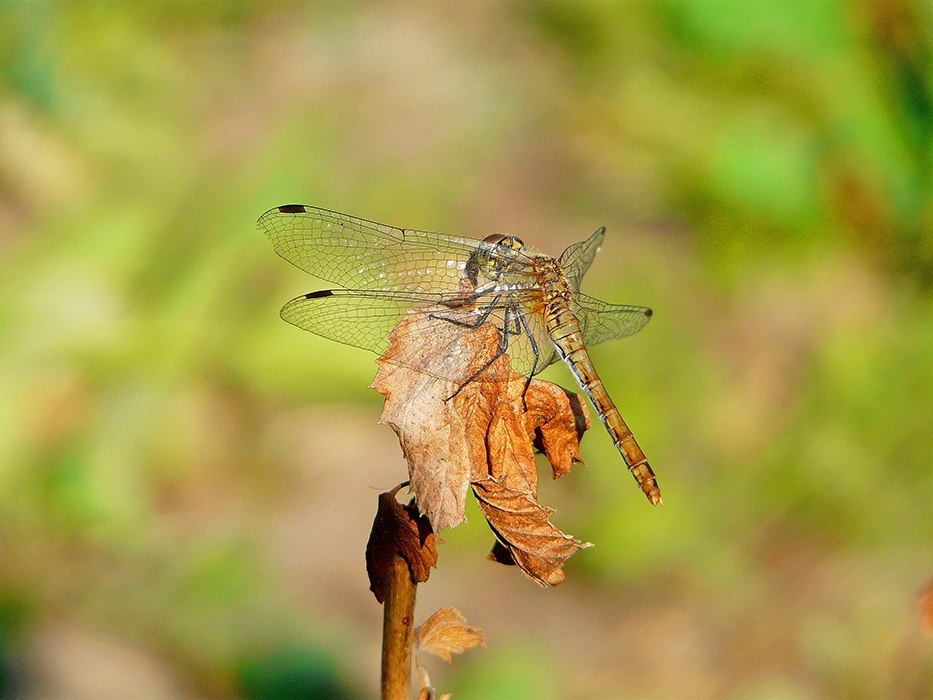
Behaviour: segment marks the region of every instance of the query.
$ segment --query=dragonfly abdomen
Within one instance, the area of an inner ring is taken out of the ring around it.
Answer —
[[[591,401],[631,473],[651,503],[657,505],[663,503],[655,475],[644,454],[608,393],[593,364],[584,345],[579,321],[569,308],[554,305],[546,314],[547,327],[558,353],[568,366]]]

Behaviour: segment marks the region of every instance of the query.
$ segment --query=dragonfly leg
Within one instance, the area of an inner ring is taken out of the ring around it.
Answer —
[[[520,332],[524,332],[530,343],[534,359],[531,370],[528,373],[522,394],[522,400],[523,408],[527,411],[526,395],[533,377],[537,370],[540,354],[538,345],[523,313],[519,310],[516,314],[516,335]]]
[[[453,309],[449,312],[434,312],[429,314],[429,318],[443,320],[458,326],[469,328],[477,328],[485,323],[495,309],[500,296],[496,296],[480,315],[465,320],[447,315],[447,313],[454,314],[458,314],[462,316],[473,316],[472,312],[453,311]]]
[[[506,306],[504,310],[504,321],[500,336],[500,341],[496,353],[476,371],[450,396],[446,399],[448,401],[456,396],[467,386],[474,381],[496,361],[505,354],[508,348],[509,336],[515,332],[509,327],[513,320],[514,310],[510,307]],[[488,317],[492,310],[493,306],[490,306],[483,316],[484,320]],[[450,321],[459,325],[471,325],[464,322]]]

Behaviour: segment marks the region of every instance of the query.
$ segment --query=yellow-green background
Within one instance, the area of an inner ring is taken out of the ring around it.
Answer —
[[[0,695],[80,698],[247,697],[374,697],[377,689],[381,610],[368,591],[362,555],[378,492],[404,479],[405,466],[390,428],[376,424],[382,398],[370,390],[374,356],[300,332],[276,317],[287,299],[323,286],[278,258],[253,222],[278,203],[310,203],[398,225],[475,235],[504,230],[553,255],[606,224],[608,239],[583,288],[604,300],[654,307],[655,317],[642,334],[594,349],[594,360],[660,478],[666,506],[650,508],[598,424],[582,443],[588,467],[541,489],[559,527],[597,546],[570,559],[565,585],[550,591],[484,559],[492,537],[473,506],[469,524],[444,534],[438,571],[419,591],[418,622],[439,606],[455,606],[488,634],[488,647],[430,667],[436,686],[465,698],[920,698],[931,679],[931,640],[923,633],[917,601],[933,575],[933,281],[931,13],[928,3],[903,0],[527,3],[3,2],[0,13]],[[572,387],[572,376],[559,366],[548,377]]]

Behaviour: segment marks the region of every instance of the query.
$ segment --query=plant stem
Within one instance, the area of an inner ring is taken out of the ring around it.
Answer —
[[[412,578],[407,561],[397,554],[393,559],[387,594],[384,605],[381,692],[381,700],[410,700],[411,657],[413,636],[413,627],[416,585]]]

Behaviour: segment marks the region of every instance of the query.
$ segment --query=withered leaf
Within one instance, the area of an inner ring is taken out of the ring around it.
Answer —
[[[508,483],[488,479],[481,482],[474,482],[472,486],[481,508],[501,547],[494,547],[489,558],[501,563],[511,563],[501,548],[507,552],[512,561],[534,580],[542,585],[557,586],[564,580],[563,565],[576,551],[592,546],[560,531],[550,522],[549,517],[554,510],[538,503],[527,491],[511,489]]]
[[[393,331],[390,348],[379,360],[380,368],[373,386],[387,397],[381,420],[390,424],[399,436],[408,465],[415,501],[437,531],[465,520],[465,495],[470,484],[502,548],[495,560],[505,563],[509,557],[537,582],[555,586],[563,580],[562,564],[576,551],[589,545],[561,532],[548,521],[552,510],[537,503],[537,473],[534,456],[536,447],[547,455],[554,479],[564,475],[580,460],[579,441],[590,422],[581,397],[551,383],[535,380],[527,384],[526,377],[511,370],[507,354],[493,361],[499,344],[499,330],[488,324],[470,330],[424,312],[411,314]]]
[[[527,410],[530,426],[535,429],[535,447],[545,454],[552,467],[554,478],[559,478],[570,471],[573,463],[583,461],[579,452],[580,440],[583,434],[590,426],[589,416],[585,404],[579,395],[550,382],[533,382],[537,390],[526,395]]]
[[[422,582],[428,580],[430,569],[437,564],[436,538],[426,517],[419,514],[416,508],[410,505],[403,505],[396,500],[396,494],[404,484],[379,495],[377,511],[366,550],[366,560],[371,589],[380,603],[385,601],[392,562],[397,555],[407,562],[413,581]]]
[[[418,652],[427,652],[450,663],[452,659],[452,655],[477,646],[485,646],[485,638],[482,630],[478,627],[469,626],[466,619],[457,608],[441,608],[429,617],[420,627],[416,628],[416,643]]]
[[[434,692],[430,682],[430,678],[424,664],[423,654],[428,653],[438,657],[449,663],[453,660],[451,656],[477,646],[485,646],[485,636],[480,628],[470,626],[460,611],[454,608],[441,608],[434,613],[420,626],[415,631],[415,664],[423,687],[421,693],[427,693],[426,697],[433,697]]]
[[[422,313],[409,315],[392,333],[390,348],[378,359],[379,369],[371,386],[386,397],[380,422],[389,424],[398,435],[405,459],[408,463],[411,486],[419,508],[430,520],[435,532],[458,525],[465,519],[465,501],[470,479],[472,459],[468,438],[468,425],[474,420],[470,412],[461,410],[459,402],[447,400],[464,384],[474,371],[475,358],[491,357],[499,340],[494,328],[486,326],[469,333],[449,322]]]

